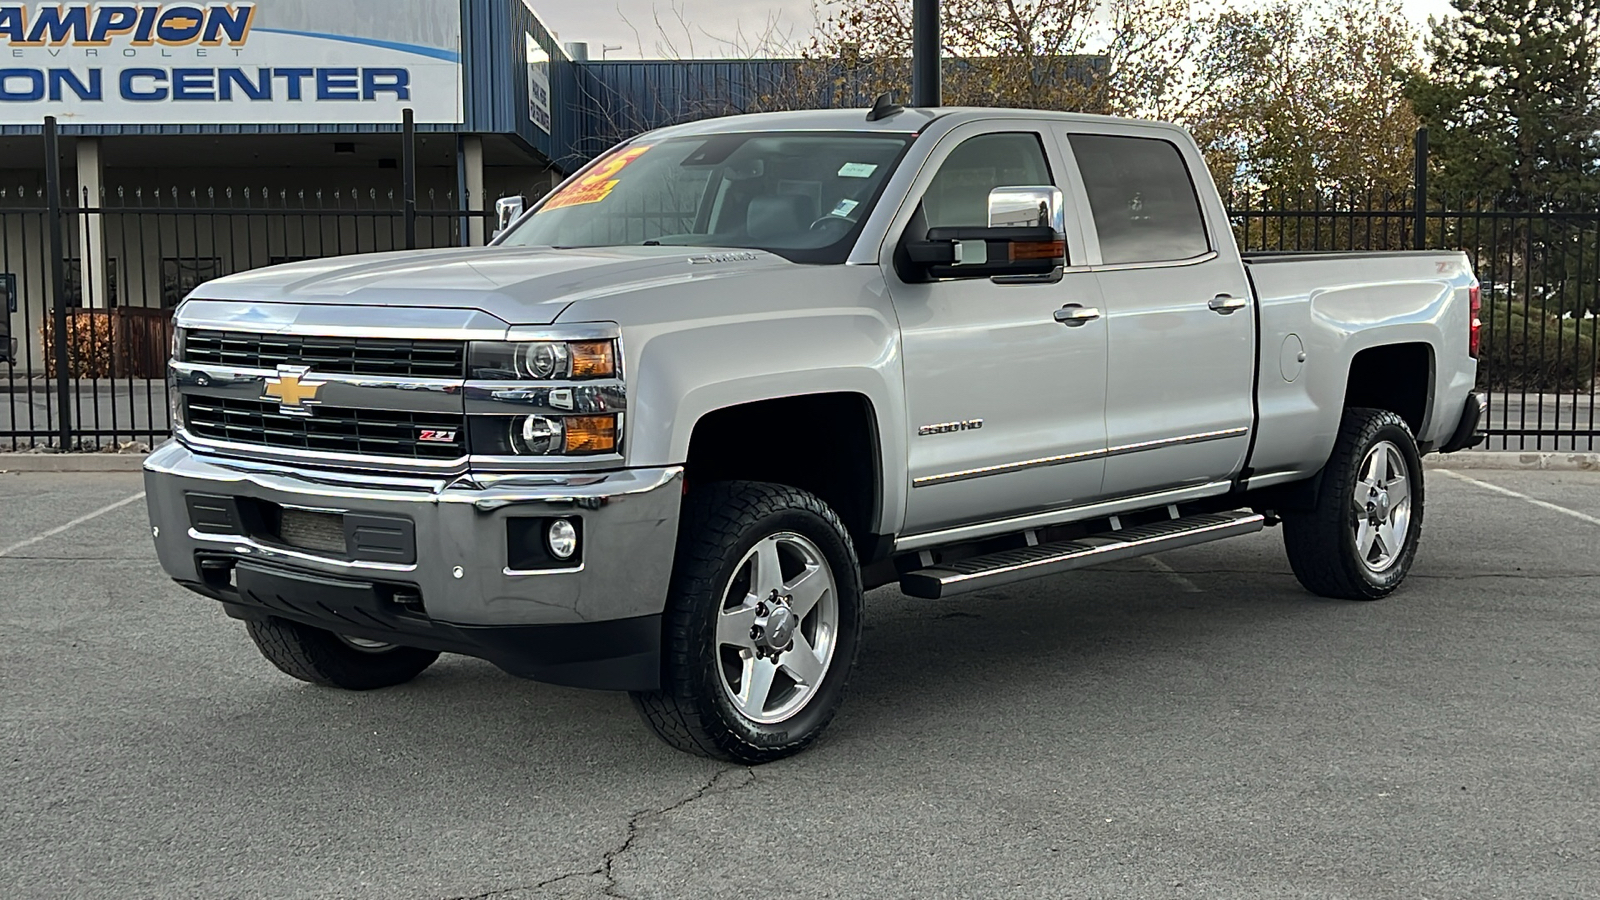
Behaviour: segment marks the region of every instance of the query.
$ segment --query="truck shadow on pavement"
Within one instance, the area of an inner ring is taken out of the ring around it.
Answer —
[[[1179,592],[1156,572],[1098,571],[995,590],[940,604],[913,600],[890,588],[869,594],[865,640],[849,695],[828,736],[803,758],[825,759],[840,746],[867,753],[882,740],[917,732],[932,742],[968,734],[975,723],[1011,723],[1048,709],[1056,728],[1101,728],[1111,697],[1127,702],[1187,686],[1193,692],[1213,691],[1225,670],[1244,677],[1266,676],[1236,662],[1241,642],[1254,646],[1256,665],[1266,665],[1278,651],[1261,654],[1260,636],[1274,632],[1315,635],[1318,623],[1357,605],[1322,603],[1302,592],[1287,573],[1231,574],[1227,591]],[[561,688],[516,679],[481,661],[447,656],[408,686],[354,695],[275,680],[257,680],[253,710],[263,740],[295,743],[309,727],[348,753],[390,755],[422,764],[443,758],[465,778],[540,770],[544,777],[635,770],[640,764],[704,766],[656,742],[643,727],[626,695]]]

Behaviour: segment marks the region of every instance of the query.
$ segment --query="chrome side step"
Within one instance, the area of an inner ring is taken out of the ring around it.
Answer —
[[[1257,532],[1265,527],[1263,515],[1236,511],[1192,516],[1073,540],[1031,546],[924,568],[901,575],[901,592],[917,598],[937,599],[1089,566]]]

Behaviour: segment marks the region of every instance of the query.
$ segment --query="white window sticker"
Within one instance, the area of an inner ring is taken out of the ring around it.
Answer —
[[[839,177],[860,178],[870,177],[875,171],[878,166],[876,164],[856,163],[845,163],[837,173]]]
[[[859,201],[852,199],[842,199],[833,209],[830,214],[834,216],[843,217],[848,217],[851,212],[859,205]]]

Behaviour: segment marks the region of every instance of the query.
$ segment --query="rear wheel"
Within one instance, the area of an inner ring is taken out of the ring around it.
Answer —
[[[281,671],[297,679],[321,685],[352,690],[367,690],[398,685],[412,680],[440,656],[438,652],[343,635],[279,618],[247,621],[248,632],[263,656]]]
[[[665,624],[662,691],[632,695],[645,721],[666,743],[688,752],[748,764],[768,762],[801,751],[821,734],[840,704],[855,660],[861,626],[861,582],[850,537],[833,511],[814,495],[782,485],[729,481],[708,486],[687,500]]]
[[[1420,456],[1409,428],[1402,418],[1388,410],[1352,409],[1346,410],[1334,451],[1325,470],[1313,510],[1286,512],[1283,517],[1285,544],[1292,570],[1305,588],[1320,595],[1340,599],[1369,600],[1385,597],[1400,585],[1413,562],[1420,537],[1424,508],[1424,484]]]

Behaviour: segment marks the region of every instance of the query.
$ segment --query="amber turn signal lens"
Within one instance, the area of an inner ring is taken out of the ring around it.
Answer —
[[[591,453],[614,452],[617,448],[617,417],[613,415],[601,415],[597,416],[573,416],[565,418],[565,453]]]
[[[1054,241],[1052,242],[1014,242],[1010,244],[1010,259],[1015,261],[1024,260],[1037,260],[1060,259],[1065,257],[1065,248],[1064,241]]]
[[[577,378],[591,378],[612,377],[616,376],[615,344],[611,341],[588,341],[568,343],[571,376]]]

